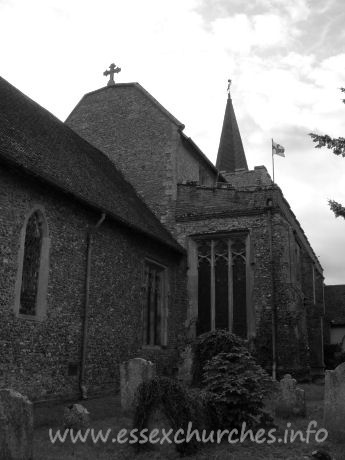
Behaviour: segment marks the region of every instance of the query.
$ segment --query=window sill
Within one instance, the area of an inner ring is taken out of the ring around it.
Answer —
[[[21,319],[33,322],[41,322],[45,320],[46,318],[46,316],[30,315],[28,315],[17,313],[16,316],[19,319]]]

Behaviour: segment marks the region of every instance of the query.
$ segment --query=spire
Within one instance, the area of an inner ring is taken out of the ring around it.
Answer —
[[[218,152],[216,166],[219,171],[233,172],[237,169],[243,169],[248,170],[246,158],[234,110],[230,93],[231,80],[228,80],[228,87],[227,89],[228,95],[222,130]]]

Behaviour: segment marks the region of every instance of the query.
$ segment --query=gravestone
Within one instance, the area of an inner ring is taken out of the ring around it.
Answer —
[[[296,380],[292,378],[290,374],[287,374],[280,380],[278,392],[275,404],[275,415],[281,417],[286,418],[292,416],[297,416],[306,417],[306,411],[305,394],[304,390],[296,387]]]
[[[193,357],[193,353],[191,345],[189,345],[184,348],[180,354],[180,363],[178,369],[178,380],[179,380],[188,385],[190,385],[192,381],[192,375]]]
[[[88,410],[84,406],[80,404],[74,404],[64,409],[64,418],[63,422],[64,428],[69,428],[75,430],[79,430],[84,429],[88,427],[90,423],[90,419]]]
[[[141,358],[135,358],[120,364],[120,382],[121,404],[123,410],[129,410],[133,409],[137,389],[140,384],[145,381],[154,378],[156,375],[156,366],[151,362]]]
[[[0,392],[0,458],[3,460],[32,460],[33,456],[33,406],[27,397],[11,389],[2,389]]]
[[[333,437],[345,440],[345,363],[341,363],[335,370],[325,370],[325,383],[324,406],[324,426]]]

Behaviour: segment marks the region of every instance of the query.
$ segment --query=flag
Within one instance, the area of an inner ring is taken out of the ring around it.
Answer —
[[[275,154],[280,156],[285,157],[284,151],[285,151],[284,147],[274,142],[272,138],[272,154]]]

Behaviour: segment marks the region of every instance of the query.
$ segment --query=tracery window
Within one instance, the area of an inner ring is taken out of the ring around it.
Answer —
[[[197,333],[201,334],[214,329],[227,329],[245,338],[247,334],[246,293],[247,289],[246,270],[247,255],[246,250],[246,235],[228,237],[197,240],[198,264],[198,312]]]
[[[165,324],[166,316],[166,268],[153,262],[146,262],[145,267],[145,293],[143,317],[143,321],[144,325],[143,330],[144,334],[143,341],[144,345],[158,346],[165,345],[165,336],[166,328]]]

